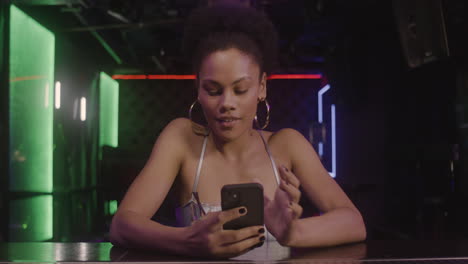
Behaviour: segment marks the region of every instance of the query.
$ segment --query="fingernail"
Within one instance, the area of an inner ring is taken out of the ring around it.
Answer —
[[[290,172],[289,171],[287,167],[283,165],[282,167],[283,167],[286,172]]]
[[[246,209],[244,208],[240,208],[239,211],[240,214],[245,214],[246,213]]]
[[[264,233],[265,231],[265,229],[263,228],[261,228],[257,231],[260,233]]]
[[[259,242],[258,245],[257,243],[255,247],[260,247],[264,244],[263,240],[262,242]]]
[[[265,236],[261,236],[259,240],[262,241],[266,240],[265,239]]]

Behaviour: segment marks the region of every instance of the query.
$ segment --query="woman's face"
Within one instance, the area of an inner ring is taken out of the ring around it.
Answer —
[[[256,114],[258,100],[266,97],[266,75],[262,73],[262,78],[260,78],[260,72],[258,64],[249,56],[234,48],[225,50],[216,51],[207,56],[202,62],[199,73],[199,78],[198,99],[202,106],[210,130],[217,136],[226,141],[234,139],[251,129],[253,120]]]

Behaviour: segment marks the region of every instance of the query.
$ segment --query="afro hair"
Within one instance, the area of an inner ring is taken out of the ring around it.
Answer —
[[[229,48],[237,48],[243,52],[254,57],[257,61],[262,72],[271,73],[277,65],[278,40],[277,33],[271,21],[263,14],[251,8],[220,6],[214,7],[207,7],[194,10],[187,20],[184,35],[182,46],[185,55],[192,63],[193,69],[198,70],[202,59],[212,52]]]

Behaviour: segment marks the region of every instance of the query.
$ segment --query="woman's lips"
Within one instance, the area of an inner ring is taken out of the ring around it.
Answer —
[[[217,119],[218,123],[220,124],[221,128],[226,129],[231,129],[238,123],[239,119],[237,118],[227,118],[223,119]]]

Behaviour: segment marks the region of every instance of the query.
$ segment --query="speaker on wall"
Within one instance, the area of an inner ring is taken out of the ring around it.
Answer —
[[[447,33],[442,0],[393,0],[393,4],[394,14],[400,37],[402,48],[409,68],[414,68],[433,61],[446,57],[450,55],[449,47],[447,39]]]

